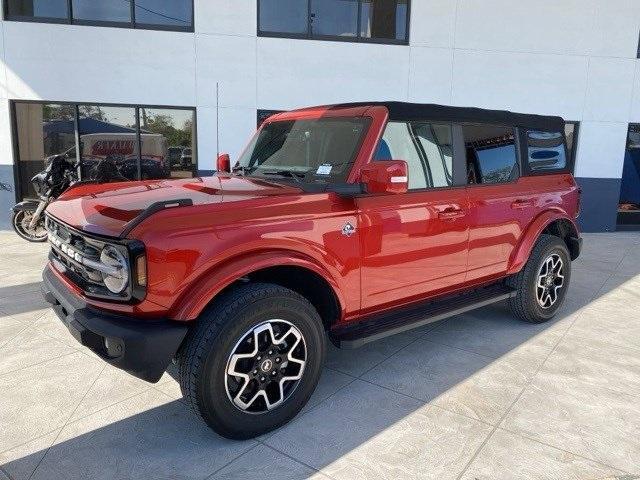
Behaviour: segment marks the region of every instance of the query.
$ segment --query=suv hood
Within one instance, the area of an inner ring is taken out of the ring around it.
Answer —
[[[96,234],[117,237],[121,235],[128,223],[133,221],[154,203],[169,201],[189,200],[195,205],[214,204],[224,202],[246,200],[259,197],[288,194],[300,194],[301,190],[294,187],[254,178],[224,175],[175,180],[125,182],[113,184],[80,184],[66,192],[46,208],[48,214],[77,229]]]

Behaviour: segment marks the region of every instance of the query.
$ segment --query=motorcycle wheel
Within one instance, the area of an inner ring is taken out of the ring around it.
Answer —
[[[31,242],[44,242],[47,238],[47,232],[44,223],[44,216],[40,219],[34,228],[28,228],[34,213],[21,210],[17,212],[13,212],[12,217],[12,225],[15,232],[22,238]]]

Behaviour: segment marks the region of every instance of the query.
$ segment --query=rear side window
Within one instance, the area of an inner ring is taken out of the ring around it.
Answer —
[[[549,132],[528,130],[527,134],[528,162],[529,169],[533,172],[562,170],[567,167],[566,151],[563,134],[556,132]]]
[[[519,173],[517,159],[514,129],[509,127],[486,125],[462,125],[466,153],[467,173],[467,184],[488,184],[505,183],[515,180]]]

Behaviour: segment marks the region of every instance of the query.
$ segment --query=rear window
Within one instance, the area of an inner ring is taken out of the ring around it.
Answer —
[[[528,158],[528,164],[529,168],[532,172],[562,170],[567,167],[566,151],[563,134],[556,132],[549,132],[529,130],[527,134]]]

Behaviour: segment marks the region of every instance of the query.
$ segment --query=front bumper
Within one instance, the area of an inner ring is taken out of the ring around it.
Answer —
[[[50,303],[56,313],[79,343],[89,348],[108,363],[146,381],[155,382],[159,380],[177,351],[188,331],[188,326],[166,320],[137,320],[131,317],[109,313],[92,308],[78,296],[68,290],[48,265],[43,272],[42,292],[46,301]]]

